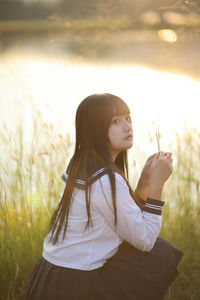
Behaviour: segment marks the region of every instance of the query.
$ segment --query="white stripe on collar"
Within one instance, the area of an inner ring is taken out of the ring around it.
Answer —
[[[107,169],[108,168],[102,168],[100,169],[94,173],[89,177],[88,182],[89,182],[97,177]],[[77,184],[82,186],[83,187],[84,187],[86,183],[87,182],[79,179],[75,179],[75,183],[77,183]],[[62,176],[61,178],[65,181],[64,179],[66,179],[66,181],[69,177],[69,175],[65,172]]]

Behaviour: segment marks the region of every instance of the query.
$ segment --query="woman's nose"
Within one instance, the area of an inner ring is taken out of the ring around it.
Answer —
[[[132,130],[132,124],[127,121],[126,121],[124,125],[124,129],[127,133],[128,132]]]

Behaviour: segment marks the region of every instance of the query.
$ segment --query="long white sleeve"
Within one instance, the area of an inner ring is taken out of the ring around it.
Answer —
[[[163,201],[150,199],[145,206],[144,211],[139,208],[134,201],[129,192],[129,189],[124,178],[115,172],[116,188],[116,196],[117,218],[117,225],[115,229],[114,222],[114,211],[112,201],[112,195],[109,177],[106,173],[94,183],[96,192],[94,199],[96,209],[102,214],[108,224],[122,239],[127,241],[138,249],[142,251],[149,251],[152,249],[161,229],[161,215],[162,207],[164,203]]]

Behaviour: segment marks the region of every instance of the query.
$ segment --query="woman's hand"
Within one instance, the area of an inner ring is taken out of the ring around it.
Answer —
[[[137,185],[136,192],[139,197],[143,200],[145,201],[147,197],[149,192],[150,176],[151,165],[153,160],[156,156],[158,153],[151,155],[147,160],[144,166],[140,177]]]
[[[149,190],[148,197],[150,198],[157,199],[161,199],[161,197],[163,186],[166,181],[172,173],[173,169],[172,162],[172,153],[168,152],[159,152],[153,159],[151,163],[150,174],[149,186]]]

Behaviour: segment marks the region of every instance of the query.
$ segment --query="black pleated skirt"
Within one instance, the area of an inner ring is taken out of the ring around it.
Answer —
[[[112,257],[101,267],[97,269],[88,271],[61,267],[51,264],[42,257],[40,258],[33,271],[30,278],[27,291],[26,300],[78,300],[82,299],[93,300],[158,300],[162,299],[167,290],[179,273],[177,267],[182,257],[182,252],[177,249],[164,239],[158,238],[153,248],[150,252],[143,252],[136,249],[131,245],[125,241],[120,245],[117,253]]]

